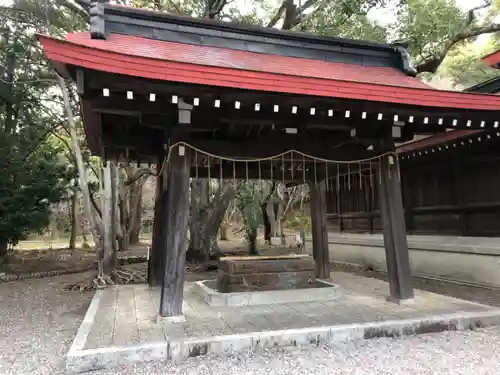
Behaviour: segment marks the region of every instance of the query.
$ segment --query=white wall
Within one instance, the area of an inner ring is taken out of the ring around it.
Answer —
[[[500,239],[490,238],[474,238],[434,236],[408,236],[411,266],[414,274],[444,277],[453,279],[491,285],[500,286]],[[362,265],[370,265],[377,269],[386,270],[385,252],[382,237],[378,235],[347,235],[329,234],[329,243],[330,261],[335,261],[351,263]],[[311,242],[307,243],[307,250],[311,251]]]

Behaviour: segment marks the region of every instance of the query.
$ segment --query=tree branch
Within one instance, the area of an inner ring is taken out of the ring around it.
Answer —
[[[415,67],[418,73],[427,72],[435,73],[438,68],[441,64],[450,50],[458,43],[460,42],[480,35],[492,33],[500,31],[500,24],[491,24],[491,25],[475,27],[468,30],[464,30],[458,33],[452,37],[443,49],[439,53],[435,55],[425,59]]]
[[[76,163],[73,153],[73,152],[69,143],[69,142],[56,132],[55,129],[50,129],[50,133],[60,140],[65,146],[68,151],[72,161],[75,163]]]
[[[203,18],[214,19],[220,14],[222,10],[226,5],[228,1],[226,0],[207,0],[206,3],[205,9],[203,14]]]
[[[467,17],[465,27],[471,26],[475,19],[475,13],[476,11],[484,9],[492,5],[492,0],[485,0],[485,3],[481,5],[475,7],[471,9],[467,12]]]
[[[89,194],[91,203],[97,214],[99,218],[102,218],[102,213],[95,199],[95,198],[90,190],[90,187],[88,187]]]
[[[154,174],[150,169],[146,168],[147,169],[142,169],[138,171],[135,175],[129,178],[124,182],[125,186],[129,186],[135,183],[135,182],[143,177],[148,177]]]
[[[281,17],[286,7],[286,3],[287,1],[285,0],[278,9],[274,15],[266,26],[267,27],[274,27]]]
[[[87,11],[90,5],[90,1],[82,0],[75,0],[75,4],[69,0],[58,0],[57,3],[63,6],[69,10],[77,14],[88,21],[86,22],[90,21],[88,16],[89,16]]]

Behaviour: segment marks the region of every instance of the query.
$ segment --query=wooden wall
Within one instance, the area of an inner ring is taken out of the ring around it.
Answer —
[[[500,142],[493,140],[479,142],[475,136],[473,144],[467,138],[464,146],[445,152],[428,152],[428,156],[417,157],[401,161],[401,177],[407,229],[409,234],[430,235],[479,236],[500,236]],[[378,177],[352,175],[349,179],[342,177],[337,181],[330,181],[327,193],[327,211],[330,230],[354,233],[376,233],[381,231],[381,226],[377,195]]]

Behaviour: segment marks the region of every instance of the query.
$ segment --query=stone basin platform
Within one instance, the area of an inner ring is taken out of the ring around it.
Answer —
[[[266,257],[258,256],[224,257],[220,259],[217,281],[217,291],[221,293],[242,292],[274,290],[300,289],[310,287],[316,283],[315,266],[315,262],[313,258],[306,254],[300,255],[270,256]]]

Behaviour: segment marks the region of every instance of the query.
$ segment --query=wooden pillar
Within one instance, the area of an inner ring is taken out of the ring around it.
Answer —
[[[396,302],[399,301],[412,299],[414,295],[412,284],[411,272],[403,206],[398,160],[394,155],[388,155],[383,157],[380,164],[379,187],[379,199],[387,266],[389,279],[390,293],[390,299]]]
[[[162,317],[173,317],[182,315],[185,258],[187,247],[187,235],[189,211],[189,188],[191,157],[189,150],[182,146],[177,146],[171,150],[168,168],[168,187],[163,208],[162,225],[165,229],[163,246],[166,247],[165,268],[161,291],[160,310],[159,312]]]
[[[318,278],[329,278],[330,272],[327,225],[326,208],[326,181],[310,184],[311,198],[312,241],[313,247],[313,257],[316,263],[316,273]]]
[[[168,206],[164,207],[166,200],[166,189],[167,185],[164,181],[165,179],[166,171],[157,177],[154,212],[152,243],[148,266],[148,284],[151,286],[160,286],[162,283],[164,275],[165,251],[165,246],[163,246],[164,233],[166,228],[162,221],[164,211],[168,213]],[[157,171],[161,171],[163,162],[163,154],[159,159],[157,166]]]

